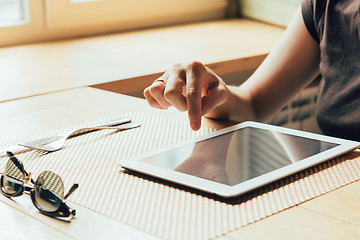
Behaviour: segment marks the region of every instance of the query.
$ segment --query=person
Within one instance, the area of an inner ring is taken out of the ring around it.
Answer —
[[[317,75],[321,77],[315,111],[317,123],[324,134],[342,138],[360,141],[360,0],[304,0],[278,43],[259,67],[247,81],[239,86],[229,86],[217,75],[210,69],[200,62],[196,61],[189,63],[176,64],[144,90],[144,95],[151,107],[166,109],[173,106],[180,111],[188,111],[190,126],[193,130],[198,130],[201,125],[201,117],[220,119],[230,119],[240,121],[250,120],[262,122],[267,122],[302,89],[308,85]]]

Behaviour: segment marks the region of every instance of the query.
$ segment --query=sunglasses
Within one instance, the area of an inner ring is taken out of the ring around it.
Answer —
[[[1,191],[3,195],[10,198],[20,196],[24,193],[30,194],[32,202],[41,213],[51,217],[63,219],[72,219],[76,214],[76,210],[70,208],[64,201],[66,199],[78,188],[78,184],[74,184],[64,197],[64,187],[62,179],[56,174],[50,171],[45,171],[41,173],[35,182],[31,177],[31,173],[27,173],[21,161],[16,158],[12,152],[7,152],[7,154],[10,158],[7,163],[4,172],[1,176]]]

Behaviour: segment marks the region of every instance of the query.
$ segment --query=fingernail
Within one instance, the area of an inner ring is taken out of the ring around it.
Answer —
[[[195,120],[191,121],[190,125],[193,130],[198,130],[200,127],[200,122],[198,120]]]

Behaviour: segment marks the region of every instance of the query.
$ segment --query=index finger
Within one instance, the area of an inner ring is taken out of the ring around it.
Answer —
[[[201,125],[201,115],[202,117],[201,109],[201,105],[202,83],[204,74],[206,70],[203,64],[199,62],[194,62],[188,66],[186,73],[186,90],[185,95],[187,103],[188,109],[188,114],[190,122],[190,125],[193,130],[198,130]]]

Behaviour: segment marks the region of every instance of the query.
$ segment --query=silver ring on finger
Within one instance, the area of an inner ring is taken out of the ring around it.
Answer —
[[[158,83],[156,82],[164,83],[166,86],[166,81],[163,79],[157,79],[152,83]]]

